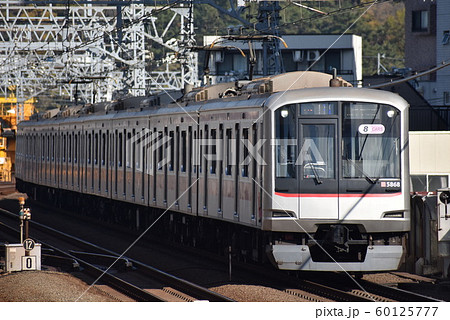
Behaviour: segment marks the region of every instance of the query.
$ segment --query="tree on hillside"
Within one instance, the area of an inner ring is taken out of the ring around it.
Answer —
[[[286,2],[281,3],[282,9],[280,13],[280,34],[342,34],[354,23],[347,33],[359,35],[363,38],[363,56],[368,58],[363,59],[363,75],[370,75],[376,73],[377,67],[377,53],[384,54],[386,58],[381,62],[388,69],[394,66],[403,67],[404,49],[404,0],[388,1],[375,4],[368,10],[368,6],[372,4],[374,0],[342,0],[340,1],[309,1],[304,4],[329,14],[324,15],[307,9],[298,7],[292,3]],[[228,26],[239,25],[238,21],[221,14],[215,9],[209,6],[199,6],[195,10],[195,23],[197,27],[196,33],[199,40],[203,35],[226,34]],[[247,19],[254,24],[257,20],[257,4],[253,3],[244,11]],[[228,5],[226,0],[217,1],[226,9]],[[255,33],[255,31],[246,29],[246,33]]]

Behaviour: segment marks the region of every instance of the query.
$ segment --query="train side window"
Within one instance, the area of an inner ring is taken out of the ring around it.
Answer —
[[[287,105],[276,110],[275,115],[275,123],[276,125],[275,130],[276,144],[275,148],[276,152],[275,157],[276,165],[275,169],[276,174],[276,178],[296,178],[296,167],[295,165],[297,153],[296,148],[296,136],[297,138],[296,129],[297,131],[296,122],[296,105]]]
[[[71,163],[72,157],[72,134],[69,134],[68,136],[69,140],[68,138],[69,143],[68,148],[68,162]]]
[[[145,134],[143,130],[142,128],[142,130],[137,132],[137,136],[133,139],[135,145],[134,147],[136,152],[135,161],[135,166],[136,168],[140,168],[140,164],[141,160],[142,157],[141,152],[142,145],[144,145],[143,141]]]
[[[50,135],[47,135],[47,154],[46,157],[48,162],[50,158]]]
[[[226,141],[225,142],[225,162],[226,160],[225,169],[225,175],[232,175],[232,170],[231,166],[232,160],[232,149],[231,151],[232,145],[232,129],[226,129],[225,136]]]
[[[174,171],[174,165],[175,159],[174,161],[175,145],[175,140],[174,131],[170,131],[169,134],[169,144],[170,146],[168,164],[168,170],[170,171]]]
[[[102,135],[101,148],[102,146],[101,159],[101,165],[103,166],[105,165],[106,153],[106,135],[104,132]]]
[[[131,150],[130,157],[131,158],[130,161],[129,167],[136,168],[136,162],[137,157],[136,148],[136,132],[134,128],[131,135],[129,133],[129,142]],[[133,185],[133,190],[132,194],[134,195],[134,182]],[[134,176],[133,174],[133,178],[134,180]]]
[[[28,159],[30,159],[31,160],[33,155],[32,154],[32,137],[30,133],[27,138],[28,143],[27,146]]]
[[[74,144],[74,163],[77,163],[78,153],[78,135],[80,134],[75,134],[74,139],[75,137]]]
[[[98,162],[99,140],[99,134],[97,133],[95,134],[94,149],[94,164],[97,164]]]
[[[234,142],[235,140],[235,146],[233,146],[236,153],[235,156],[236,173],[237,177],[239,175],[239,171],[240,153],[240,137],[239,124],[236,124],[235,127],[235,137]]]
[[[92,135],[90,134],[88,134],[88,147],[87,152],[88,150],[87,159],[87,163],[89,164],[91,163],[92,155]]]
[[[117,149],[118,151],[118,167],[122,167],[123,151],[123,133],[121,132],[119,132],[118,137],[118,145]]]
[[[132,147],[131,144],[131,139],[132,135],[131,132],[128,132],[128,134],[124,136],[126,136],[125,147],[126,147],[125,152],[125,158],[126,166],[127,168],[131,168],[131,162],[130,160],[131,152],[130,148]]]
[[[66,143],[66,134],[63,134],[63,153],[62,158],[63,162],[66,162],[66,154],[67,150]]]
[[[198,149],[197,154],[198,152],[198,160],[197,158],[198,164],[198,172],[201,173],[202,171],[202,160],[201,156],[202,152],[202,145],[199,143],[197,147]],[[199,137],[200,141],[202,141],[203,137],[203,130],[200,130]]]
[[[148,172],[149,174],[153,174],[154,168],[155,156],[155,152],[153,142],[154,144],[153,139],[155,135],[155,128],[152,129],[154,130],[149,129],[148,133],[146,137],[146,144],[145,142],[146,148],[145,147],[149,170]],[[150,123],[149,122],[149,126],[150,128]]]
[[[113,168],[115,165],[116,160],[114,157],[115,153],[115,149],[113,149],[117,146],[115,132],[113,131],[112,130],[108,136],[108,144],[109,148],[108,150],[109,154],[108,157],[109,165]]]
[[[47,143],[47,134],[45,134],[43,135],[42,144],[43,149],[42,154],[42,161],[46,161],[47,159],[48,152],[47,149],[48,144]]]
[[[204,165],[205,175],[207,174],[208,168],[208,161],[209,147],[207,143],[203,144],[203,156],[202,161],[204,161]],[[208,125],[205,125],[204,135],[204,139],[208,139],[209,138],[209,134]]]
[[[33,135],[33,160],[35,160],[36,162],[37,158],[36,160],[37,150],[37,135],[35,135],[37,134]]]
[[[175,138],[176,139],[175,144],[174,152],[175,154],[174,166],[174,170],[178,172],[179,171],[178,169],[180,166],[180,155],[181,145],[180,132],[180,128],[178,127],[176,127]]]
[[[221,174],[222,174],[223,168],[222,169],[222,165],[224,162],[223,156],[224,150],[224,131],[223,124],[220,124],[219,127],[219,139],[218,144],[219,142],[218,149],[218,159],[219,163],[218,168],[220,172],[218,173]]]
[[[72,133],[68,133],[67,136],[67,145],[68,143],[67,150],[67,162],[70,163],[72,162],[73,152],[72,147],[73,149],[73,135]]]
[[[77,146],[77,144],[75,142],[76,133],[72,133],[71,135],[70,144],[69,153],[70,151],[70,160],[71,162],[75,162],[74,158],[75,156],[75,150]]]
[[[243,149],[243,154],[242,173],[242,177],[248,177],[248,174],[250,159],[247,159],[248,155],[249,155],[248,146],[249,129],[248,128],[244,128],[242,133],[243,137],[244,144]]]
[[[253,137],[252,138],[252,145],[255,146],[257,145],[258,139],[258,135],[257,124],[255,123],[252,128],[252,133]],[[258,166],[256,155],[252,157],[253,159],[253,178],[256,178],[257,174],[257,164]]]
[[[148,170],[146,162],[146,150],[147,144],[146,135],[146,131],[143,127],[142,129],[141,142],[138,146],[140,150],[141,154],[140,158],[142,162],[141,181],[141,199],[144,200],[145,198],[145,174]]]
[[[191,134],[190,141],[190,152],[192,163],[192,172],[195,173],[197,172],[198,158],[198,146],[197,131],[194,131],[193,136],[193,140]]]
[[[42,136],[41,134],[40,141],[40,143],[39,141],[41,147],[40,154],[40,158],[41,162],[43,162],[45,158],[44,156],[45,154],[45,142],[44,144],[45,135],[43,135],[44,137],[44,139],[41,138]]]
[[[217,155],[217,145],[216,147],[217,142],[217,138],[216,129],[211,129],[211,152],[209,156],[212,158],[210,172],[212,174],[216,174],[217,160],[216,161]]]
[[[51,159],[53,163],[55,159],[55,135],[52,135],[52,155]]]
[[[163,168],[162,162],[163,160],[163,147],[164,147],[162,143],[163,139],[163,133],[162,131],[158,131],[158,135],[157,144],[159,144],[158,151],[158,162],[157,166],[158,170],[162,170]]]
[[[47,161],[50,162],[52,158],[52,135],[50,134],[48,134],[47,139],[48,137],[47,146]]]
[[[77,157],[81,164],[83,163],[83,161],[85,154],[85,136],[83,132],[79,132],[78,137],[79,147],[77,153]]]
[[[111,163],[113,167],[117,168],[116,165],[118,162],[118,132],[116,129],[115,131],[111,133],[111,147],[110,151]]]
[[[39,147],[38,149],[39,153],[39,159],[41,163],[43,161],[43,157],[42,154],[44,150],[43,149],[44,147],[42,139],[41,139],[39,135],[39,141],[38,139]]]
[[[39,135],[40,153],[40,161],[42,162],[44,161],[45,147],[45,142],[44,144],[45,135],[42,136],[44,136],[44,140],[42,137],[41,139],[42,135],[41,135],[40,137]]]
[[[186,172],[186,168],[187,150],[187,142],[186,131],[182,131],[181,134],[181,143],[180,147],[181,151],[181,159],[180,172]]]

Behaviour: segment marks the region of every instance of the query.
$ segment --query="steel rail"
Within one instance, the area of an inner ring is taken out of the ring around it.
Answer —
[[[121,255],[113,251],[106,249],[84,240],[31,220],[30,222],[34,228],[53,234],[54,236],[63,238],[67,241],[81,247],[87,248],[104,254],[118,257],[125,258],[135,266],[139,271],[159,280],[164,282],[168,285],[189,295],[190,295],[199,300],[207,300],[213,302],[233,302],[234,300],[188,281],[177,277],[133,259]],[[19,216],[5,209],[0,208],[0,213],[3,213],[11,217],[17,218]],[[73,258],[80,262],[81,260],[73,255]]]
[[[445,302],[441,300],[420,294],[413,292],[397,288],[375,283],[365,280],[360,279],[356,281],[358,281],[362,287],[363,287],[368,291],[394,300],[400,302]]]
[[[116,277],[108,273],[104,273],[104,271],[85,261],[80,259],[69,253],[62,250],[42,241],[38,241],[44,246],[51,249],[56,252],[63,257],[70,259],[77,262],[82,271],[94,277],[98,277],[102,276],[102,281],[109,286],[131,298],[137,301],[144,302],[161,302],[166,301],[134,285]],[[16,229],[7,225],[0,223],[0,228],[7,229],[11,234],[12,232],[19,233]]]

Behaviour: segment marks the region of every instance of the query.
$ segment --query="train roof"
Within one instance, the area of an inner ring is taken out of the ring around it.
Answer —
[[[296,103],[320,101],[342,101],[365,102],[376,102],[382,104],[395,105],[401,112],[409,107],[409,105],[400,95],[386,91],[363,88],[337,88],[309,88],[301,90],[296,90],[281,92],[271,95],[269,99],[266,101],[265,106],[270,109],[275,109],[282,105],[290,103]]]
[[[173,107],[181,107],[194,110],[202,108],[200,103],[218,99],[222,101],[230,100],[234,101],[247,100],[252,97],[283,91],[315,87],[329,87],[332,76],[324,73],[309,71],[298,71],[268,77],[260,78],[250,81],[240,81],[225,83],[221,83],[213,85],[195,88],[184,93],[177,91],[166,91],[162,93],[146,97],[128,97],[118,100],[93,104],[78,105],[69,107],[59,110],[51,110],[42,113],[37,116],[38,120],[54,118],[59,118],[78,117],[82,115],[109,113],[113,112],[128,111],[132,112],[141,111],[152,109],[165,109]],[[340,82],[342,86],[351,86],[351,84],[341,79]],[[152,114],[161,112],[147,111]],[[192,104],[197,107],[191,108]]]
[[[125,99],[109,102],[105,102],[93,105],[75,106],[56,112],[52,110],[45,115],[26,122],[21,122],[19,126],[32,125],[37,126],[55,123],[64,124],[104,120],[112,120],[128,118],[152,117],[182,113],[196,115],[201,112],[264,106],[273,109],[283,104],[307,101],[330,101],[334,100],[347,101],[371,102],[376,101],[380,103],[393,104],[400,108],[406,108],[407,104],[400,96],[386,91],[358,88],[351,88],[351,84],[341,79],[335,79],[331,75],[317,72],[305,71],[299,71],[263,78],[259,78],[252,81],[242,81],[230,83],[222,83],[205,87],[195,88],[183,95],[179,92],[168,92],[148,97],[129,97]],[[330,88],[331,81],[339,81],[339,88]],[[347,87],[344,91],[341,87]]]

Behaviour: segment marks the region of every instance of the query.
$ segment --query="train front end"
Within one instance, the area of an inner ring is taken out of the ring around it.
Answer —
[[[389,92],[356,88],[315,88],[281,92],[270,98],[266,105],[268,109],[264,123],[271,123],[266,132],[272,139],[271,147],[265,150],[266,159],[271,159],[265,169],[265,188],[263,230],[270,231],[271,239],[267,249],[270,259],[279,269],[300,270],[362,272],[397,270],[405,253],[405,239],[410,227],[408,147],[408,105],[402,98]]]

